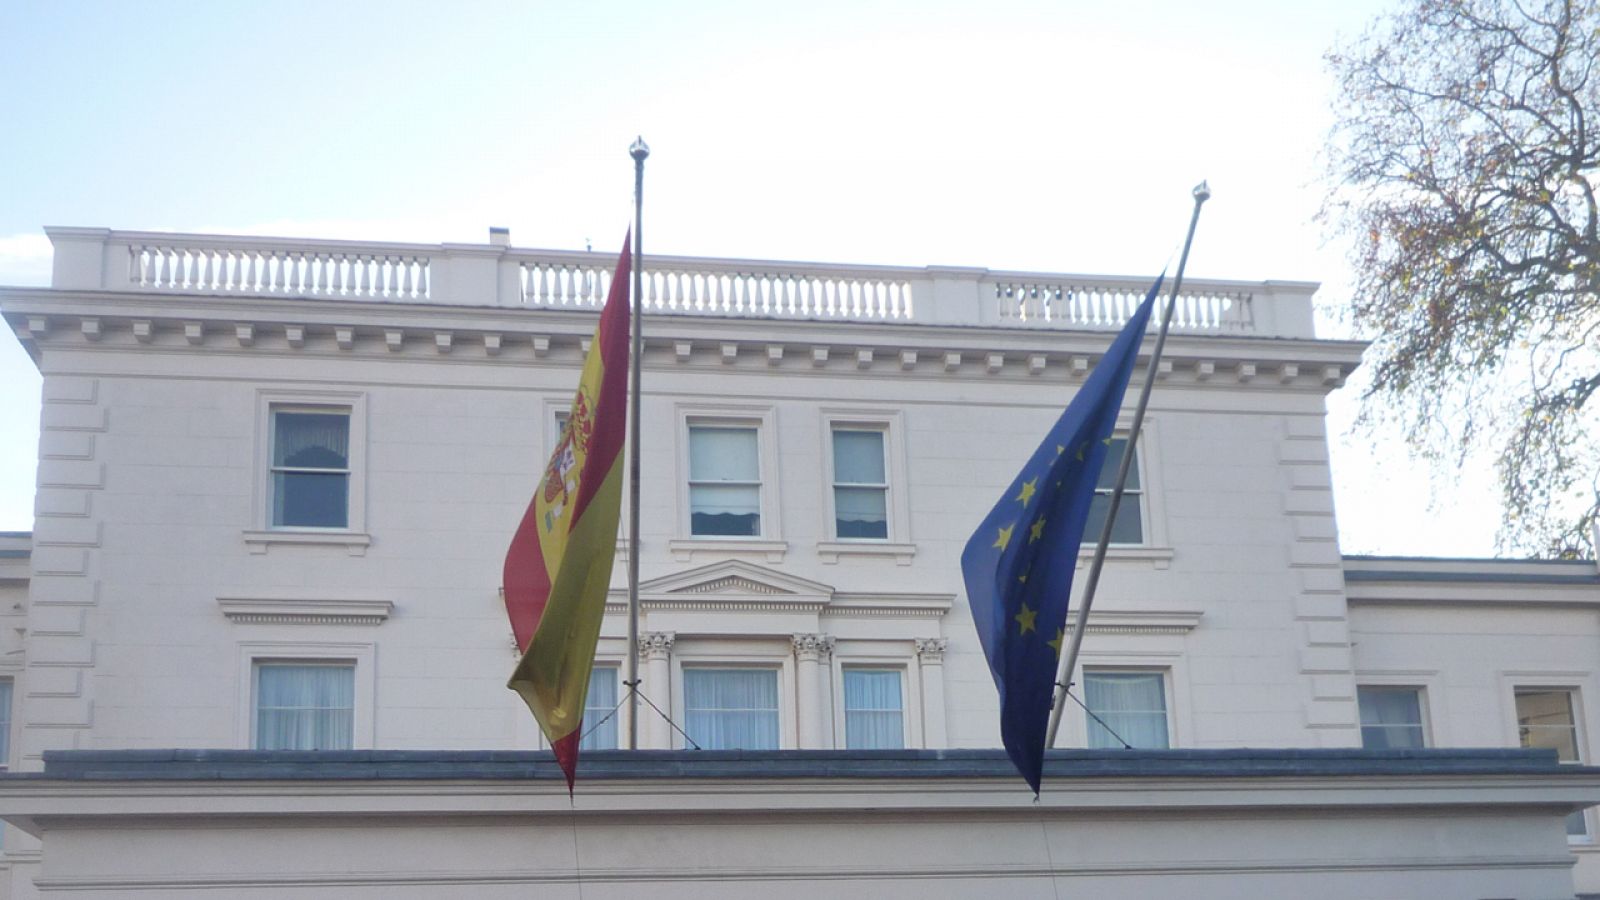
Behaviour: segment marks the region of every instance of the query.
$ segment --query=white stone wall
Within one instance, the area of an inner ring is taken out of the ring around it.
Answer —
[[[509,339],[497,353],[460,333],[461,313],[414,309],[398,339],[382,326],[395,314],[374,303],[339,306],[352,328],[98,319],[92,338],[65,316],[77,301],[48,295],[37,302],[53,311],[37,333],[47,403],[27,692],[20,704],[22,765],[50,747],[248,747],[250,655],[358,659],[357,746],[452,749],[538,746],[536,733],[503,682],[513,657],[498,588],[503,548],[537,480],[574,382],[589,315],[527,315],[513,320],[552,337]],[[644,690],[668,706],[681,660],[717,657],[735,634],[747,641],[734,657],[781,663],[785,673],[785,746],[837,744],[836,667],[863,658],[905,666],[911,691],[908,736],[923,746],[985,747],[997,743],[995,692],[964,607],[957,558],[971,530],[1076,388],[1078,370],[1069,359],[1015,351],[1039,344],[1031,335],[963,333],[963,341],[1000,351],[891,352],[950,336],[909,326],[857,332],[796,322],[717,322],[727,340],[698,341],[699,322],[681,317],[652,319],[644,414],[641,576],[646,585],[731,561],[753,566],[754,585],[795,578],[812,585],[821,606],[795,619],[750,606],[700,614],[646,605],[645,630],[678,634],[671,658]],[[1350,695],[1326,696],[1349,673],[1321,416],[1324,380],[1185,359],[1213,348],[1204,337],[1174,341],[1181,368],[1165,375],[1154,396],[1142,457],[1147,547],[1113,551],[1085,646],[1084,664],[1165,669],[1173,744],[1190,747],[1355,745]],[[264,529],[265,407],[287,400],[355,403],[363,463],[356,475],[358,537],[329,543],[290,542]],[[687,416],[735,416],[760,421],[766,451],[767,533],[755,544],[688,539],[683,428]],[[894,524],[889,545],[862,554],[831,540],[825,463],[829,416],[889,426]],[[352,621],[225,614],[226,603],[246,610],[303,603],[383,606],[386,614]],[[797,682],[792,633],[840,636],[824,666]],[[609,618],[601,658],[624,656],[622,615]],[[143,296],[151,314],[178,314],[193,300]],[[873,614],[840,612],[844,598],[894,607]],[[1069,715],[1062,745],[1084,741],[1082,718]],[[919,655],[915,640],[945,640],[941,658]],[[645,726],[645,745],[666,745],[671,735]],[[1314,357],[1330,351],[1305,343],[1296,352]]]
[[[1480,585],[1444,583],[1411,588],[1414,593],[1431,594],[1431,599],[1397,599],[1381,587],[1362,586],[1362,594],[1388,593],[1388,598],[1354,601],[1351,614],[1356,684],[1412,686],[1422,690],[1428,747],[1490,747],[1519,745],[1514,691],[1518,686],[1561,688],[1575,690],[1579,749],[1585,763],[1593,764],[1600,749],[1596,729],[1600,713],[1600,591],[1537,585]],[[1600,891],[1600,848],[1594,838],[1600,831],[1593,809],[1588,813],[1590,837],[1572,839],[1571,846],[1579,861],[1575,876],[1580,891]],[[1500,603],[1464,596],[1500,592]]]

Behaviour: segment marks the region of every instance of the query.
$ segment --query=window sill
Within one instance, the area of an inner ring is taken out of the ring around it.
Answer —
[[[1106,557],[1109,560],[1149,561],[1153,569],[1167,569],[1175,555],[1174,548],[1137,545],[1113,545],[1108,547]],[[1095,547],[1092,543],[1085,543],[1079,549],[1079,562],[1080,568],[1093,558]]]
[[[668,547],[676,562],[691,562],[696,554],[735,555],[741,554],[762,555],[770,563],[782,562],[788,547],[788,542],[756,539],[691,538],[670,540]]]
[[[906,566],[910,565],[916,552],[916,545],[907,543],[894,543],[883,541],[859,540],[861,541],[831,541],[819,542],[816,549],[823,564],[837,564],[842,556],[870,558],[893,559],[897,565]]]
[[[248,530],[242,533],[244,542],[252,554],[265,554],[272,544],[311,546],[344,546],[351,556],[364,556],[372,538],[365,532],[277,529],[272,530]]]

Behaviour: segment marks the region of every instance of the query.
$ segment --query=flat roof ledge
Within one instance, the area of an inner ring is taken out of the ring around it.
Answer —
[[[39,780],[70,781],[559,780],[562,776],[548,751],[277,751],[173,749],[137,750],[45,751],[45,772],[0,774],[0,783]],[[1551,750],[1487,748],[1414,750],[1286,749],[1060,750],[1047,753],[1046,781],[1113,778],[1212,777],[1222,778],[1468,775],[1600,775],[1599,767],[1561,765]],[[580,760],[579,780],[732,779],[1017,779],[1010,762],[1000,750],[926,750],[870,751],[587,751]]]

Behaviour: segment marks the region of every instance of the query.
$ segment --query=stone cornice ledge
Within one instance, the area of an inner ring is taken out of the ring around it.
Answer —
[[[296,545],[324,545],[345,547],[351,556],[363,556],[371,543],[370,535],[357,532],[326,531],[260,530],[245,530],[242,536],[244,542],[254,554],[264,554],[271,544]]]
[[[242,598],[220,597],[217,602],[224,615],[231,621],[238,623],[265,624],[345,625],[378,625],[387,619],[393,610],[393,603],[385,600],[339,599],[312,600],[285,598]]]
[[[1181,635],[1188,633],[1197,627],[1203,615],[1202,610],[1091,610],[1087,627],[1088,633],[1116,634],[1158,634]],[[1069,610],[1068,627],[1075,627],[1078,610],[1074,608]]]
[[[562,774],[547,751],[363,751],[280,752],[200,750],[45,751],[45,772],[0,775],[0,816],[31,831],[38,820],[65,817],[190,817],[197,814],[197,789],[204,785],[204,814],[254,816],[522,815],[588,813],[828,814],[852,809],[923,814],[935,811],[1008,811],[1028,816],[1050,810],[1203,810],[1280,808],[1541,807],[1565,813],[1600,801],[1600,768],[1558,763],[1553,752],[1491,749],[1396,751],[1289,749],[1145,751],[1052,750],[1046,755],[1045,778],[1050,787],[1039,800],[1017,786],[1015,771],[999,751],[597,751],[586,755],[583,791],[571,801]]]

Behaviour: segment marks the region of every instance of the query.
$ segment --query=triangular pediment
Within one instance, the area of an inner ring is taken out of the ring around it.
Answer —
[[[640,583],[640,596],[682,599],[697,597],[724,599],[735,597],[766,598],[806,602],[826,603],[835,591],[831,586],[790,575],[740,560],[726,560]]]

